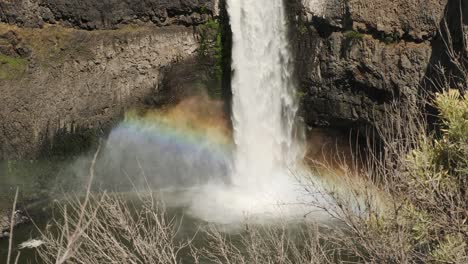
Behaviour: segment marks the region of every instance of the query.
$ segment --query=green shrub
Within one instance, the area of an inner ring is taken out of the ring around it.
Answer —
[[[296,22],[296,26],[298,33],[302,36],[306,35],[309,29],[309,25],[308,27],[307,22],[302,19],[300,19]]]
[[[220,54],[222,50],[221,33],[221,26],[217,21],[210,19],[206,23],[199,26],[200,43],[199,52],[199,56],[209,56],[213,51],[215,56]]]
[[[352,30],[354,31],[349,31],[345,32],[345,35],[346,39],[351,41],[354,40],[360,40],[364,38],[364,34],[361,33],[357,31]]]
[[[388,45],[393,44],[398,42],[401,38],[399,33],[386,33],[382,32],[381,34],[380,32],[380,40],[383,42]]]
[[[202,14],[211,14],[211,12],[207,7],[203,6],[202,6],[199,11],[201,15]]]
[[[437,95],[435,102],[436,107],[440,112],[439,116],[441,121],[441,134],[439,137],[433,136],[422,136],[419,148],[415,149],[409,158],[411,185],[426,193],[424,199],[429,199],[434,202],[443,202],[438,207],[444,204],[446,198],[450,197],[463,195],[464,188],[466,188],[468,172],[468,97],[462,96],[458,90],[451,90],[445,93]]]
[[[432,253],[434,260],[439,263],[466,263],[467,259],[467,243],[463,236],[459,235],[456,236],[452,235],[447,235],[444,241],[441,242],[438,246]]]
[[[426,215],[426,231],[427,248],[436,261],[447,263],[459,263],[455,259],[463,258],[467,261],[468,248],[466,244],[468,237],[468,213],[467,195],[468,173],[468,97],[463,95],[457,90],[450,90],[437,96],[434,102],[439,111],[440,129],[440,134],[425,135],[421,137],[418,147],[411,152],[408,158],[407,169],[408,180],[406,188],[410,192],[405,195],[413,206],[412,213],[408,214],[410,218],[420,214]]]
[[[214,62],[209,71],[210,78],[213,79],[216,84],[206,84],[209,88],[209,94],[214,98],[219,98],[221,95],[221,83],[223,72],[223,43],[222,39],[223,29],[219,22],[215,20],[210,19],[204,24],[200,25],[198,30],[200,38],[199,42],[199,46],[198,55],[202,63],[205,64],[210,61]]]

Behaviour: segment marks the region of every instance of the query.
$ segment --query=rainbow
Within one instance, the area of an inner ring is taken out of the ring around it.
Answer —
[[[232,134],[227,121],[218,105],[208,107],[203,103],[196,99],[185,101],[170,109],[162,110],[156,110],[142,111],[134,110],[127,112],[123,121],[111,134],[115,141],[121,141],[130,142],[134,145],[139,146],[154,146],[160,149],[166,149],[169,155],[187,155],[187,153],[192,155],[201,162],[208,163],[225,163],[230,161],[234,147],[232,138]],[[201,109],[199,105],[205,105]]]

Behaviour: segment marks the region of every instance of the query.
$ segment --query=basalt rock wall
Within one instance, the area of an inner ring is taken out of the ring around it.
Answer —
[[[291,23],[291,44],[295,59],[296,73],[301,96],[303,113],[306,123],[311,127],[328,127],[346,130],[370,128],[390,118],[388,109],[394,102],[404,111],[411,111],[412,102],[421,94],[421,90],[428,88],[428,81],[435,77],[434,66],[440,64],[450,67],[439,29],[446,22],[455,39],[461,44],[460,20],[466,28],[468,13],[468,2],[461,0],[418,0],[414,1],[400,0],[391,1],[383,0],[286,0]]]
[[[198,27],[217,16],[217,1],[205,0],[155,0],[143,1],[121,0],[0,0],[0,159],[35,159],[49,155],[63,155],[67,152],[81,152],[120,120],[128,108],[163,104],[172,88],[163,85],[191,86],[187,82],[193,83],[197,82],[184,70],[184,76],[177,76],[178,68],[188,68],[187,64],[195,69],[199,69],[196,58],[200,40]],[[182,80],[177,82],[167,80],[167,76]]]
[[[102,0],[98,1],[92,0],[2,0],[0,3],[0,21],[20,26],[35,27],[39,27],[47,23],[57,23],[65,25],[89,30],[100,29],[115,28],[122,24],[138,21],[143,22],[151,22],[161,26],[178,24],[191,25],[204,22],[211,14],[216,13],[217,1],[211,0],[148,0],[144,1],[136,0]]]
[[[74,148],[87,145],[96,134],[102,134],[119,120],[127,109],[144,105],[158,105],[167,100],[174,101],[171,94],[175,90],[190,94],[191,85],[197,83],[200,65],[195,58],[200,45],[200,36],[198,28],[218,15],[220,2],[216,0],[102,0],[0,0],[0,159],[33,159],[49,153],[57,146]],[[428,81],[435,76],[434,65],[449,63],[438,27],[445,21],[455,37],[455,42],[462,43],[463,36],[458,29],[468,24],[468,2],[461,0],[285,0],[291,28],[291,42],[303,115],[308,127],[326,127],[346,130],[372,127],[388,118],[387,110],[394,101],[404,110],[408,110]],[[229,80],[229,58],[223,59],[223,80]],[[223,36],[224,46],[229,47],[229,33]],[[221,92],[228,97],[229,90]]]

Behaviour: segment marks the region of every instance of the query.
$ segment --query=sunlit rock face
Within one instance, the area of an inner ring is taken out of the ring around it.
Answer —
[[[427,84],[427,80],[434,77],[433,67],[440,62],[448,66],[447,60],[444,56],[444,46],[437,34],[437,28],[443,19],[447,19],[450,28],[455,36],[461,33],[456,31],[462,12],[465,22],[468,15],[468,3],[464,1],[428,0],[406,1],[367,0],[331,1],[309,0],[288,0],[291,23],[291,42],[294,48],[296,68],[296,74],[303,95],[302,111],[308,125],[313,126],[338,128],[342,129],[371,127],[388,118],[384,112],[394,100],[409,112],[412,101],[420,94],[421,87]]]
[[[21,26],[34,27],[39,27],[46,23],[56,23],[90,30],[95,29],[114,28],[118,25],[137,22],[151,22],[158,25],[164,26],[177,24],[190,25],[201,23],[209,18],[210,14],[217,13],[217,1],[213,0],[182,0],[178,1],[156,0],[141,1],[137,0],[124,1],[120,0],[106,0],[102,1],[86,0],[13,0],[0,2],[0,21]]]
[[[0,0],[0,53],[3,57],[0,71],[0,159],[35,158],[51,145],[59,146],[56,135],[80,134],[77,138],[64,138],[67,142],[82,143],[82,135],[91,131],[104,131],[122,117],[125,109],[150,102],[153,106],[167,95],[164,83],[177,83],[181,74],[169,71],[175,63],[188,65],[183,68],[199,69],[195,63],[184,63],[195,56],[199,40],[192,27],[203,23],[219,14],[218,8],[224,4],[223,0],[156,0],[140,1],[108,0],[104,1],[84,0]],[[447,61],[440,38],[435,37],[443,17],[447,18],[450,28],[455,28],[462,18],[458,9],[462,9],[464,24],[468,29],[468,2],[461,0],[372,0],[286,0],[285,5],[291,24],[290,37],[298,86],[302,101],[302,115],[310,126],[349,128],[363,128],[385,119],[383,110],[395,99],[405,108],[416,96],[427,78],[433,76],[432,66]],[[193,84],[195,79],[188,78]]]
[[[200,67],[194,59],[199,45],[199,38],[194,28],[214,17],[216,5],[214,0],[195,0],[165,1],[161,0],[139,1],[108,0],[104,1],[82,0],[15,0],[0,2],[0,159],[34,159],[52,152],[59,146],[58,156],[64,152],[85,150],[93,138],[105,136],[107,131],[121,119],[126,109],[150,105],[160,105],[171,93],[173,79],[179,80],[182,74],[184,78],[176,83],[176,90],[183,86],[190,90],[197,81],[192,75],[200,75]],[[191,84],[182,84],[183,80]]]
[[[326,11],[326,7],[329,1],[321,0],[302,0],[302,3],[306,12],[309,13],[319,16],[321,15],[325,15]],[[332,1],[331,1],[329,2],[334,2]]]
[[[22,56],[7,56],[16,59],[21,67],[6,69],[0,84],[1,101],[0,108],[0,158],[36,158],[50,147],[62,144],[79,148],[88,145],[88,133],[101,133],[114,122],[120,119],[126,108],[141,106],[149,99],[157,97],[161,90],[161,84],[166,70],[177,59],[183,60],[194,55],[198,43],[191,29],[183,27],[163,28],[156,28],[152,26],[114,30],[107,32],[91,32],[65,28],[61,26],[48,26],[47,28],[30,30],[0,25],[0,36],[12,31],[21,39],[21,44],[30,49],[30,55]]]
[[[320,16],[329,20],[334,26],[341,27],[351,26],[356,29],[367,31],[375,30],[387,33],[398,33],[402,36],[406,34],[406,38],[411,38],[415,40],[421,40],[429,38],[435,34],[437,24],[443,16],[443,13],[447,6],[449,0],[417,0],[413,1],[399,0],[394,1],[378,0],[367,1],[363,0],[301,0],[303,11],[314,16]]]
[[[411,1],[401,0],[394,1],[378,0],[371,1],[355,0],[350,0],[347,5],[351,18],[357,28],[362,26],[383,32],[390,33],[397,33],[415,41],[422,41],[430,38],[435,35],[436,28],[443,16],[443,13],[448,4],[449,0],[415,0]]]

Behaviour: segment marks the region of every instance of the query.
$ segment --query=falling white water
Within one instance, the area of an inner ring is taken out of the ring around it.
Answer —
[[[228,8],[233,36],[232,65],[234,73],[232,82],[233,98],[233,114],[234,136],[236,147],[233,168],[231,173],[232,185],[223,187],[215,184],[208,186],[203,194],[195,198],[191,209],[192,213],[208,221],[223,223],[231,223],[241,221],[246,218],[265,219],[302,216],[310,210],[302,205],[307,194],[297,180],[300,173],[300,163],[303,157],[301,146],[299,129],[295,129],[295,118],[297,109],[292,78],[291,56],[288,45],[286,15],[282,0],[228,0]]]
[[[232,54],[234,75],[232,83],[233,95],[233,117],[235,142],[237,147],[235,158],[235,171],[232,178],[234,184],[245,187],[257,187],[264,185],[268,185],[276,174],[285,174],[290,167],[295,165],[301,153],[299,148],[292,135],[297,108],[291,76],[292,71],[290,53],[288,47],[286,18],[282,0],[230,0],[229,5],[229,10],[233,35],[233,49]]]

